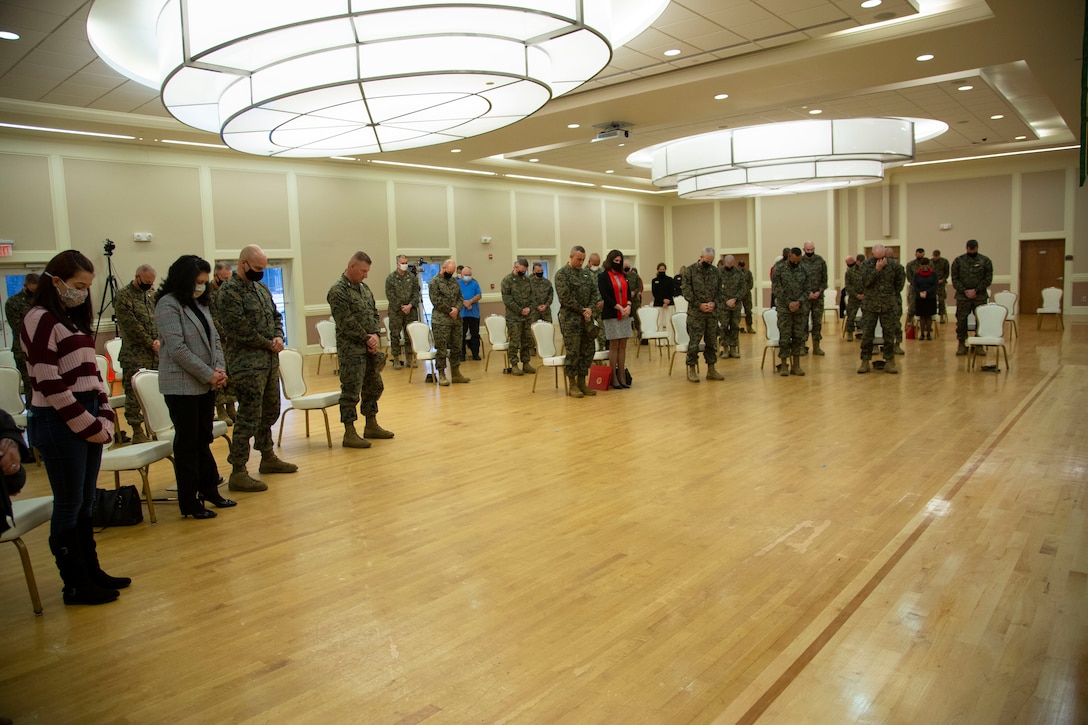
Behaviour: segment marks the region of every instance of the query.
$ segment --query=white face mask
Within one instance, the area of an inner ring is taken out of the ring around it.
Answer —
[[[598,265],[590,265],[590,270],[596,272],[600,270],[600,266]]]
[[[398,269],[403,272],[408,270],[408,264],[406,263],[400,263],[402,264],[398,264]]]
[[[462,279],[467,282],[470,282],[472,279],[472,275],[462,275]]]
[[[194,298],[198,298],[202,296],[206,289],[206,284],[200,283],[195,285],[193,296]]]

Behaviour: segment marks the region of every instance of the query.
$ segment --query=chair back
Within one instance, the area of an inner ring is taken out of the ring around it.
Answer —
[[[303,356],[296,349],[286,348],[279,352],[280,378],[284,394],[287,399],[297,398],[305,395],[307,390],[303,372]]]
[[[106,341],[104,346],[115,375],[122,375],[122,370],[120,364],[119,357],[122,345],[122,338],[116,337]],[[103,376],[103,381],[107,380],[107,376]]]
[[[674,339],[675,343],[679,346],[688,346],[690,339],[686,326],[687,312],[678,312],[673,314],[670,320],[672,326]]]
[[[315,326],[319,336],[319,342],[323,349],[328,351],[336,348],[335,323],[330,320],[320,320]]]
[[[662,331],[661,320],[661,310],[665,308],[658,308],[651,306],[642,306],[637,309],[637,313],[643,334],[657,332]]]
[[[434,348],[431,337],[431,330],[425,323],[414,321],[407,324],[407,331],[412,344],[413,349],[416,353],[432,351]]]
[[[489,342],[493,345],[508,343],[507,335],[507,331],[505,318],[499,315],[491,314],[484,321],[487,330]]]
[[[778,343],[780,339],[777,323],[777,309],[770,308],[763,311],[762,315],[766,338],[767,343]]]
[[[1003,334],[1005,321],[1008,311],[1003,305],[993,303],[976,307],[974,312],[977,318],[977,336],[984,338],[1000,338]]]
[[[542,320],[532,323],[531,328],[538,351],[539,356],[543,358],[556,357],[557,355],[554,340],[554,324]]]
[[[0,367],[12,368],[16,368],[14,353],[9,349],[7,350],[0,350]]]
[[[141,369],[132,377],[132,385],[146,422],[152,433],[164,440],[173,428],[173,423],[163,395],[160,391],[158,383],[159,374],[157,371]]]
[[[0,408],[12,415],[17,415],[25,409],[24,403],[19,391],[21,380],[18,370],[13,367],[0,367]],[[29,398],[30,391],[26,391]]]
[[[1061,307],[1061,301],[1063,290],[1056,287],[1049,287],[1042,290],[1042,300],[1043,302],[1042,309],[1050,311],[1058,311]]]
[[[1007,319],[1011,319],[1015,314],[1016,310],[1017,295],[1009,291],[1002,291],[995,294],[993,298],[994,303],[1003,306],[1007,311],[1008,315]]]
[[[835,310],[839,309],[839,294],[837,289],[831,288],[824,289],[823,298],[823,305],[825,310],[830,309]]]
[[[104,355],[96,354],[96,361],[100,377],[104,385],[109,389],[108,376],[110,365],[109,360]]]
[[[688,311],[689,302],[681,295],[675,295],[673,299],[673,306],[676,313]]]

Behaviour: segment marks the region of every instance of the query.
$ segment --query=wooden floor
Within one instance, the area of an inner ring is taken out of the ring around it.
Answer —
[[[17,722],[686,723],[1088,723],[1088,444],[1088,324],[1068,320],[1065,332],[1036,331],[1029,316],[1010,351],[1012,371],[966,373],[948,331],[936,342],[907,341],[900,375],[856,375],[857,345],[830,335],[825,359],[804,358],[807,377],[782,379],[759,367],[762,335],[742,338],[743,359],[720,362],[726,382],[690,384],[657,353],[629,360],[636,386],[585,400],[565,399],[547,370],[532,395],[530,379],[501,375],[500,364],[466,363],[472,384],[439,389],[387,368],[380,420],[398,436],[358,452],[326,445],[319,415],[307,440],[300,413],[289,417],[282,455],[302,467],[295,475],[266,476],[269,492],[237,495],[240,505],[211,521],[182,520],[173,506],[161,504],[158,524],[107,530],[98,539],[106,570],[135,578],[118,602],[98,607],[64,607],[43,526],[27,537],[45,604],[45,616],[33,617],[15,548],[0,548],[0,712]],[[336,387],[328,367],[317,377],[315,358],[307,360],[312,391]],[[48,492],[43,471],[35,469],[24,495]],[[157,490],[172,481],[168,463],[151,469]],[[225,472],[226,445],[212,446]]]

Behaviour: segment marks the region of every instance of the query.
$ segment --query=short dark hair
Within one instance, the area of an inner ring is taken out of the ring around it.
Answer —
[[[967,241],[966,247],[968,248],[977,249],[979,245],[977,240],[972,239]]]
[[[372,260],[370,256],[366,253],[362,251],[358,251],[354,253],[350,261],[353,262],[360,262],[368,264],[372,264]]]
[[[32,272],[25,275],[24,280],[24,285],[35,284],[39,282],[40,278],[39,274]]]
[[[74,307],[67,307],[62,303],[60,295],[53,284],[39,284],[32,300],[32,306],[41,306],[51,313],[55,318],[69,330],[91,334],[92,306],[89,293],[82,305]],[[63,282],[75,276],[78,272],[83,271],[94,274],[94,266],[90,259],[76,249],[61,252],[54,256],[46,266],[43,275]]]
[[[798,256],[802,256],[802,252],[801,248],[797,247],[792,247],[794,248],[789,249],[789,254],[795,255]]]
[[[183,304],[187,304],[189,300],[193,300],[196,287],[196,281],[201,272],[211,274],[212,268],[207,261],[196,255],[182,255],[169,268],[166,279],[162,283],[156,294],[156,303],[167,294],[171,294]],[[210,290],[206,287],[203,293],[195,299],[201,305],[208,306],[210,298]]]
[[[571,250],[571,254],[580,253],[585,253],[586,251],[584,247],[580,245],[574,245]]]
[[[924,254],[925,251],[924,248],[916,248],[915,252],[918,253],[920,253],[919,252]]]

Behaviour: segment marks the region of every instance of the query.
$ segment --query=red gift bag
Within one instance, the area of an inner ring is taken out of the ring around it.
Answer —
[[[606,365],[591,365],[589,371],[587,383],[590,388],[595,390],[604,391],[609,389],[612,374],[610,366]]]
[[[905,339],[911,340],[916,339],[916,329],[914,324],[911,323],[906,326],[905,335]]]

